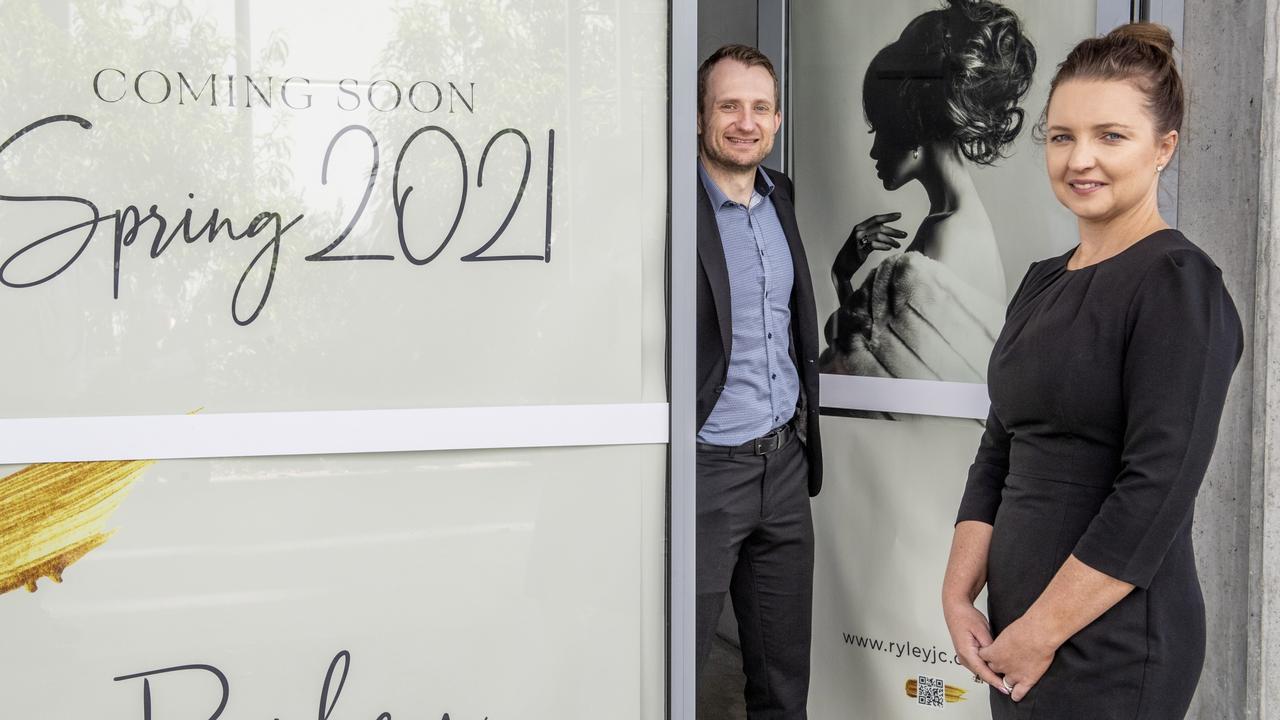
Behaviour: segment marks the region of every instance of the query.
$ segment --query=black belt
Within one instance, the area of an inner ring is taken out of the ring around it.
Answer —
[[[795,429],[792,422],[788,422],[764,435],[736,446],[723,446],[697,442],[697,451],[706,452],[731,456],[745,454],[760,456],[767,455],[781,449],[787,445],[795,435]]]

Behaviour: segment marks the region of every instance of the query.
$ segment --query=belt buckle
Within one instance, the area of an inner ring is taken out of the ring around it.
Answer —
[[[781,441],[783,432],[783,428],[781,428],[753,441],[753,453],[758,456],[767,454],[778,450],[781,446]]]

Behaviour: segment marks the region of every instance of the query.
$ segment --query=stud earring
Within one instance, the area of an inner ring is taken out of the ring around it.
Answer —
[[[1162,172],[1164,168],[1164,166],[1162,165],[1158,165],[1156,169],[1156,173],[1158,174]]]
[[[919,158],[919,148],[917,147],[912,150],[912,158],[918,160]]]

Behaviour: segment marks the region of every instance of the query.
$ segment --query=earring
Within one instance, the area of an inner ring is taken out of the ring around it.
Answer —
[[[918,160],[920,152],[918,147],[912,150],[912,158]]]
[[[1164,168],[1164,166],[1162,165],[1158,165],[1156,169],[1156,173],[1158,174],[1162,172]]]

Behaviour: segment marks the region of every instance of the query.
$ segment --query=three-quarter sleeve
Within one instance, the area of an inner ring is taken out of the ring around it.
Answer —
[[[970,520],[974,520],[994,525],[1009,467],[1009,454],[1010,436],[992,408],[989,413],[985,429],[974,461],[969,469],[968,478],[955,523]]]
[[[1179,250],[1158,259],[1141,282],[1127,316],[1128,337],[1123,366],[1123,395],[1126,423],[1119,469],[1112,491],[1074,549],[1074,555],[1085,564],[1112,577],[1142,588],[1149,586],[1177,534],[1190,522],[1195,499],[1212,454],[1230,380],[1242,351],[1242,333],[1239,318],[1218,270],[1206,256],[1193,250]]]

